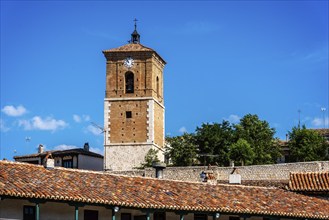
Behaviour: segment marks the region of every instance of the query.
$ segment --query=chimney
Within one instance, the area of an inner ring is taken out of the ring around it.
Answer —
[[[229,176],[229,184],[241,184],[241,176],[242,175],[238,174],[238,172],[237,168],[233,167],[233,169],[230,175]]]
[[[85,151],[89,151],[89,143],[87,141],[84,145],[84,149]]]
[[[38,153],[43,153],[44,152],[44,148],[42,144],[39,144],[38,151]]]
[[[163,171],[166,167],[166,164],[162,162],[153,162],[152,165],[153,169],[154,167],[156,171],[156,178],[161,179],[163,179]]]
[[[44,165],[46,169],[54,169],[55,163],[53,158],[52,157],[51,153],[48,153],[46,157],[45,158],[45,165]]]

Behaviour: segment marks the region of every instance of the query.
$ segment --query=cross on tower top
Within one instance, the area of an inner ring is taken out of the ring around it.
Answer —
[[[137,27],[137,22],[138,20],[136,18],[132,21],[136,22],[134,23],[135,31]]]
[[[134,21],[134,26],[135,28],[132,34],[131,35],[131,41],[129,42],[134,43],[140,43],[140,36],[137,31],[137,21],[138,21],[136,18],[132,21]]]

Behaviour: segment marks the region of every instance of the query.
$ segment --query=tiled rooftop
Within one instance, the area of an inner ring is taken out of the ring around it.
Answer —
[[[139,177],[130,177],[114,175],[105,173],[61,168],[56,168],[49,170],[39,165],[34,165],[22,163],[5,161],[0,161],[0,197],[35,198],[56,201],[80,202],[92,205],[115,205],[128,208],[157,209],[163,209],[168,211],[211,212],[229,213],[272,216],[300,217],[306,218],[329,219],[329,200],[300,194],[277,188],[221,184],[213,185],[187,182],[163,180]]]
[[[295,191],[302,191],[323,192],[329,192],[329,171],[325,171],[327,172],[318,172],[298,173],[291,173],[290,175],[289,186],[290,190]]]
[[[14,157],[15,161],[16,159],[33,158],[40,157],[44,157],[49,154],[50,154],[54,157],[59,156],[70,154],[80,154],[87,155],[95,157],[103,158],[102,154],[101,156],[100,154],[85,150],[82,148],[73,148],[75,149],[61,150],[46,151],[42,153],[29,154],[27,155],[16,156]]]
[[[103,51],[104,52],[118,52],[123,51],[121,52],[130,51],[154,51],[154,50],[143,45],[139,43],[131,43],[124,45],[117,48],[115,48]]]
[[[113,48],[108,50],[104,50],[103,52],[104,54],[108,54],[122,52],[150,52],[157,55],[160,58],[164,64],[166,64],[165,60],[155,51],[154,50],[139,43],[129,43],[127,44],[126,44],[117,48]]]

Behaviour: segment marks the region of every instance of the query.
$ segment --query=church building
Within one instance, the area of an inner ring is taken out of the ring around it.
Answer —
[[[166,63],[158,53],[152,49],[141,44],[140,41],[140,36],[137,31],[135,22],[135,29],[131,35],[131,39],[128,44],[115,48],[103,51],[106,59],[106,90],[104,102],[104,125],[105,129],[104,136],[104,170],[130,170],[137,167],[140,167],[150,149],[158,150],[158,157],[160,161],[164,161],[164,145],[165,141],[164,128],[165,110],[163,92],[163,70]]]

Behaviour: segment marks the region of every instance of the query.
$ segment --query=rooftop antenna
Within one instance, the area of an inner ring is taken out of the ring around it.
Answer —
[[[99,125],[94,122],[91,122],[92,126],[96,127],[97,128],[101,131],[100,134],[104,133],[104,163],[103,167],[105,171],[107,170],[106,163],[106,151],[105,146],[107,146],[107,132],[105,128]]]
[[[326,128],[325,115],[326,108],[325,107],[321,107],[321,110],[323,114],[323,128],[325,129]]]
[[[92,125],[97,128],[101,130],[100,134],[103,133],[105,133],[106,130],[102,127],[94,122],[91,122]]]

